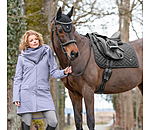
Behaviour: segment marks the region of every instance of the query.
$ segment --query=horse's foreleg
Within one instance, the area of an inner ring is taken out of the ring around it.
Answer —
[[[86,85],[86,87],[83,92],[83,94],[85,103],[87,118],[87,123],[89,130],[94,130],[95,125],[94,110],[94,92],[89,86],[87,87]]]
[[[75,92],[73,92],[69,91],[69,95],[71,99],[74,111],[75,124],[77,129],[78,130],[82,130],[82,98],[83,98],[79,93]]]

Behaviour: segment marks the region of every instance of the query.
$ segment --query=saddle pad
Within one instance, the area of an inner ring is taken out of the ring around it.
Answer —
[[[124,58],[120,60],[113,60],[112,65],[111,63],[110,68],[132,68],[139,67],[138,60],[135,52],[132,46],[128,43],[124,43],[118,47],[122,48],[124,51]],[[92,44],[94,53],[95,61],[99,67],[104,68],[106,68],[106,64],[107,58],[102,55],[99,51],[97,47],[93,42]]]

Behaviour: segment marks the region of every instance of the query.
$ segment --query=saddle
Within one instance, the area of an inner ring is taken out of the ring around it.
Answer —
[[[97,94],[101,94],[104,92],[104,88],[106,83],[110,78],[112,74],[112,70],[110,69],[115,68],[115,69],[120,68],[124,68],[135,67],[139,67],[138,60],[135,52],[132,46],[128,43],[123,43],[121,39],[121,34],[119,31],[115,33],[109,38],[106,36],[100,35],[97,33],[87,33],[86,35],[89,39],[92,44],[94,55],[95,61],[99,67],[104,68],[101,85],[98,91],[94,92]]]
[[[104,57],[108,57],[116,60],[119,59],[123,59],[124,55],[124,50],[118,46],[123,44],[120,38],[121,37],[121,33],[119,31],[115,33],[114,33],[111,38],[109,38],[105,36],[100,35],[97,33],[96,32],[89,35],[93,35],[91,37],[94,43],[95,44],[96,44],[99,51],[100,52],[101,52]]]

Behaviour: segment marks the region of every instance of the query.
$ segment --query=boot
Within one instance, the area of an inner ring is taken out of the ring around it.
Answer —
[[[22,123],[22,130],[30,130],[30,126],[26,125],[23,121]]]
[[[55,130],[56,127],[52,127],[49,125],[48,124],[46,130]]]

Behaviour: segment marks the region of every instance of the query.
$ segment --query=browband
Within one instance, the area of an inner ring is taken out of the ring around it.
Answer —
[[[69,22],[65,23],[66,22],[61,22],[57,20],[54,20],[58,23],[63,24],[71,24],[72,22],[73,21]]]

